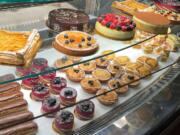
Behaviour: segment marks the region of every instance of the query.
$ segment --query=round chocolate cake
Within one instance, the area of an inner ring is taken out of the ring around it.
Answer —
[[[56,9],[51,11],[50,10],[47,23],[48,27],[54,30],[59,32],[68,30],[72,30],[87,31],[88,27],[89,20],[89,16],[83,12],[78,10],[68,9]]]

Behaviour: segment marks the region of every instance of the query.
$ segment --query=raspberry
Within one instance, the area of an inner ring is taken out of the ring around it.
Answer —
[[[110,26],[111,29],[115,29],[116,26],[113,22]]]
[[[107,21],[104,20],[100,23],[105,26],[107,22]]]
[[[121,26],[119,24],[117,27],[116,25],[116,30],[121,30]]]
[[[131,24],[130,27],[132,29],[134,29],[134,25]]]
[[[127,29],[127,27],[125,26],[121,26],[122,31],[126,31]]]
[[[102,17],[98,17],[97,21],[100,22],[104,19]]]

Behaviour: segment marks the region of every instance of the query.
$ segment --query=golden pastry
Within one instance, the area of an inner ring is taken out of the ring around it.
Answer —
[[[108,60],[103,57],[102,58],[96,59],[96,63],[98,67],[105,68],[108,66],[109,62],[109,60]]]
[[[97,69],[92,72],[92,76],[97,79],[101,82],[105,82],[109,80],[111,78],[111,74],[106,70],[102,69]]]
[[[163,51],[160,55],[158,59],[163,62],[167,61],[167,60],[169,57],[170,52],[168,51]]]
[[[67,55],[67,59],[74,61],[73,62],[73,63],[77,63],[81,61],[82,58],[80,57]]]
[[[107,70],[113,75],[117,75],[115,74],[119,73],[117,74],[122,73],[123,75],[124,71],[123,67],[116,63],[111,63],[113,64],[109,64],[107,68]]]
[[[116,57],[112,60],[116,63],[122,65],[120,66],[125,66],[129,61],[130,63],[130,60],[128,56],[118,56]]]
[[[139,85],[140,83],[139,79],[138,81],[139,77],[139,76],[135,74],[131,73],[128,73],[124,74],[121,78],[122,80],[120,81],[127,83],[125,84],[129,84],[129,86],[134,87]],[[136,82],[136,80],[137,80],[137,81]]]
[[[150,44],[144,44],[142,47],[145,53],[150,54],[153,52],[153,46]]]
[[[148,67],[149,65],[152,70],[154,70],[158,65],[158,63],[156,59],[146,56],[142,56],[138,58],[137,57],[137,62],[144,64],[146,64],[144,65]]]
[[[80,82],[84,77],[85,79],[85,72],[84,71],[77,68],[69,68],[66,72],[66,74],[69,79],[70,80],[76,82]]]
[[[118,96],[116,92],[114,91],[108,92],[110,93],[105,93],[109,90],[106,89],[101,89],[97,91],[96,95],[99,95],[103,93],[106,94],[100,96],[96,98],[100,101],[99,102],[105,105],[111,105],[117,102],[118,100]]]
[[[88,93],[92,94],[97,92],[101,87],[101,82],[100,84],[99,80],[95,79],[96,78],[87,77],[83,79],[83,81],[82,79],[80,83],[82,88],[84,89],[82,90],[84,90]]]
[[[105,56],[106,59],[109,60],[113,60],[115,57],[115,53],[113,53],[113,54]],[[112,50],[105,50],[107,51],[103,51],[101,54],[103,55],[108,54],[114,51]]]
[[[84,71],[86,72],[84,73],[90,73],[96,69],[96,62],[94,61],[89,61],[91,62],[87,62],[79,65],[79,68]]]
[[[149,70],[150,69],[145,66],[140,66],[142,67],[137,68],[137,70],[139,74],[140,77],[143,77],[148,75],[152,72]]]

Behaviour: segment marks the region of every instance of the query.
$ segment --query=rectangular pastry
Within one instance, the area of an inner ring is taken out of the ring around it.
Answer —
[[[15,78],[16,77],[12,74],[6,74],[1,76],[0,77],[0,82],[9,81],[10,80],[14,80]]]
[[[20,65],[28,66],[36,54],[41,45],[41,42],[40,35],[37,30],[33,29],[32,32],[13,32],[2,30],[0,30],[0,62],[1,64]]]
[[[12,114],[7,117],[1,118],[0,121],[0,130],[6,128],[10,127],[25,121],[30,120],[34,117],[33,116],[32,112],[26,111],[28,112],[23,112],[15,115],[13,114]]]
[[[31,121],[29,122],[28,122],[16,125],[17,126],[10,127],[6,129],[0,130],[0,135],[35,135],[37,131],[38,128],[36,123],[35,123]]]

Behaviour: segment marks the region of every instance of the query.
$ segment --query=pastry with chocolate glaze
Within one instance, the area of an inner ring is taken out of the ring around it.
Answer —
[[[74,111],[76,117],[81,120],[89,120],[93,118],[94,114],[95,106],[93,102],[91,101],[84,101],[84,102],[77,104]]]
[[[58,110],[59,112],[60,108],[60,102],[58,98],[54,96],[50,96],[50,97],[45,98],[42,103],[41,111],[43,114],[46,113],[51,113],[47,115],[45,116],[47,117],[54,117],[56,114]]]
[[[82,70],[78,68],[69,68],[66,72],[67,78],[70,78],[68,79],[74,82],[80,82],[84,77],[85,79],[85,72]]]
[[[77,91],[74,89],[70,87],[65,87],[67,88],[63,88],[60,93],[60,98],[61,104],[66,106],[71,105],[75,103],[76,103]]]
[[[79,65],[79,68],[84,71],[86,72],[84,73],[90,73],[96,69],[96,62],[94,61],[89,61],[91,62],[87,62]]]
[[[86,91],[88,93],[93,94],[97,92],[101,87],[101,85],[100,81],[94,78],[90,77],[87,77],[85,78],[80,82],[81,86],[85,92]]]
[[[53,129],[58,133],[63,134],[63,133],[67,133],[67,134],[71,132],[73,128],[74,124],[74,117],[72,113],[68,111],[61,111],[56,114],[58,115],[56,115],[52,125]]]
[[[65,78],[61,77],[56,77],[52,79],[50,83],[50,92],[56,95],[58,95],[62,89],[66,87],[67,86],[67,82]]]

